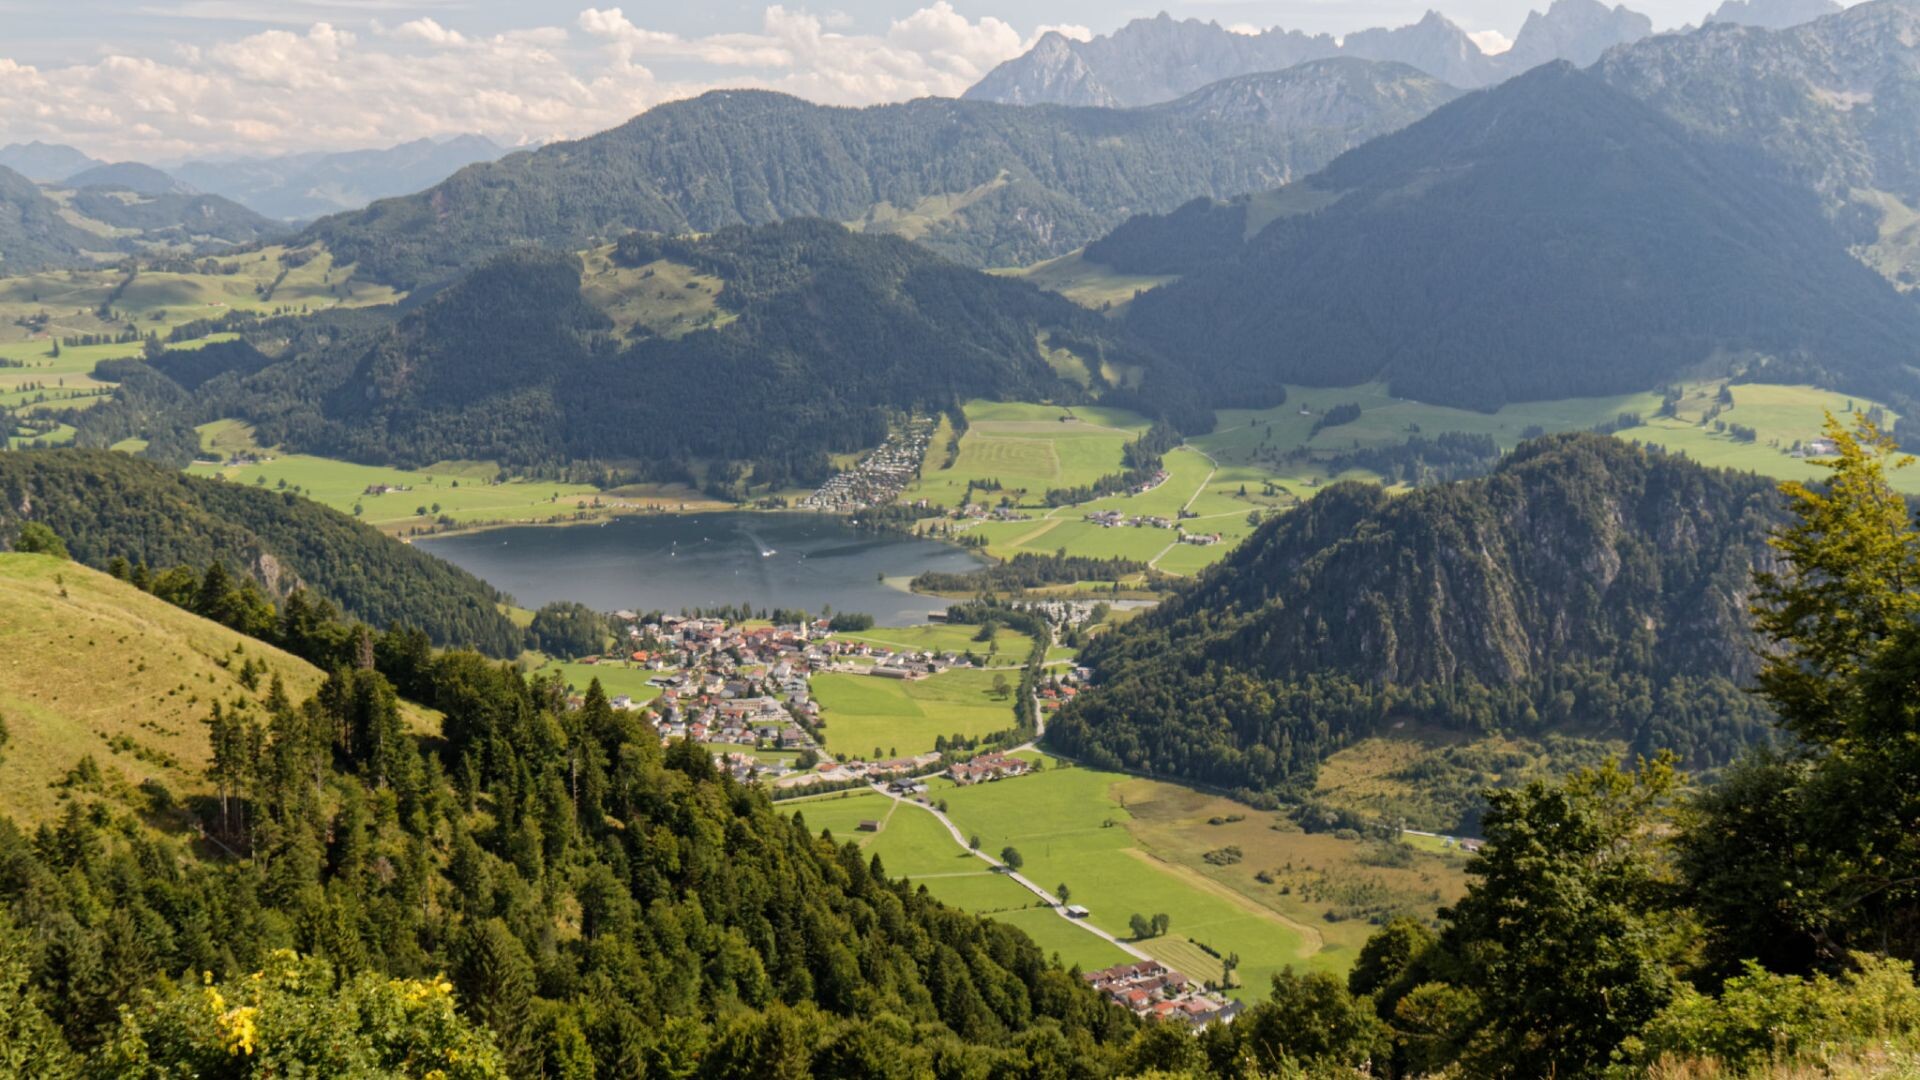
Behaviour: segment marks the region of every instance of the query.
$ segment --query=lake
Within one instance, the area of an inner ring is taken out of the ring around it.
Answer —
[[[745,603],[756,609],[797,608],[818,614],[824,607],[871,614],[880,625],[916,625],[951,601],[913,595],[903,582],[924,571],[967,571],[985,564],[965,551],[930,540],[860,532],[836,516],[810,514],[720,512],[691,515],[660,514],[616,518],[603,525],[509,528],[417,540],[418,547],[470,571],[531,609],[558,600],[577,601],[598,610],[666,611]]]

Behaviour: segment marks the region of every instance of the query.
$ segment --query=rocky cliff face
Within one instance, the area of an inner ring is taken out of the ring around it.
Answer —
[[[1220,80],[1249,73],[1277,71],[1305,61],[1337,55],[1341,50],[1331,37],[1276,29],[1257,35],[1238,34],[1196,19],[1175,20],[1163,12],[1153,19],[1136,19],[1113,33],[1079,43],[1056,33],[1047,34],[1027,53],[996,68],[963,96],[968,99],[1017,104],[1057,104],[1087,106],[1138,106],[1168,101]]]
[[[1512,51],[1494,57],[1484,53],[1463,29],[1435,10],[1411,26],[1360,30],[1341,39],[1274,28],[1256,35],[1228,31],[1216,23],[1158,17],[1134,20],[1113,33],[1082,42],[1047,34],[1027,53],[999,66],[963,96],[969,99],[1018,104],[1114,105],[1137,106],[1168,101],[1224,79],[1340,56],[1404,64],[1451,85],[1468,89],[1489,85],[1537,65],[1561,59],[1588,65],[1610,47],[1642,38],[1651,32],[1651,21],[1622,7],[1609,8],[1598,0],[1557,0],[1544,12],[1531,13]]]
[[[1554,0],[1547,13],[1531,12],[1516,39],[1512,49],[1498,58],[1508,75],[1516,74],[1544,63],[1564,59],[1579,66],[1590,65],[1609,49],[1651,36],[1653,27],[1651,19],[1623,6],[1609,7],[1600,0]]]

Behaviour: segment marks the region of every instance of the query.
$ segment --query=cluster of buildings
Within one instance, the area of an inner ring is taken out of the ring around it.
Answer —
[[[965,785],[987,782],[1024,775],[1032,770],[1032,762],[1000,753],[978,755],[969,761],[954,764],[948,768],[947,773],[956,784]]]
[[[369,496],[378,496],[391,493],[402,493],[412,491],[411,486],[380,483],[368,485],[362,493]]]
[[[1171,529],[1175,527],[1175,522],[1171,519],[1156,515],[1146,515],[1130,516],[1119,510],[1104,510],[1084,514],[1085,520],[1105,528],[1129,527]]]
[[[867,456],[853,470],[835,474],[818,489],[798,502],[800,508],[827,512],[845,512],[890,504],[919,476],[926,452],[935,430],[934,420],[916,419],[900,431],[892,433],[882,445]]]
[[[1154,960],[1149,959],[1084,974],[1084,978],[1098,990],[1139,1017],[1161,1020],[1177,1020],[1199,1027],[1216,1022],[1230,1022],[1241,1010],[1241,1004],[1197,985],[1183,975]]]
[[[811,675],[832,671],[895,679],[919,679],[974,663],[966,654],[895,649],[867,642],[834,638],[826,619],[767,626],[751,626],[715,617],[645,616],[618,610],[612,618],[627,643],[622,655],[584,660],[588,664],[636,666],[655,673],[646,682],[660,692],[651,702],[623,694],[610,699],[616,710],[647,710],[663,741],[681,739],[797,754],[793,766],[743,750],[727,752],[722,758],[739,779],[756,776],[783,787],[908,778],[936,771],[943,756],[937,752],[883,761],[833,761],[814,735],[823,718],[811,688]]]

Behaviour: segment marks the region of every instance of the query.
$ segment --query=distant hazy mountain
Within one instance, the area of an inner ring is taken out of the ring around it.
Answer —
[[[1781,373],[1875,394],[1913,396],[1920,353],[1920,308],[1852,257],[1817,200],[1753,152],[1698,136],[1588,73],[1555,63],[1455,102],[1402,131],[1366,143],[1307,180],[1260,199],[1189,206],[1169,217],[1137,219],[1087,250],[1085,257],[1133,273],[1186,275],[1133,301],[1126,322],[1151,343],[1192,363],[1217,401],[1274,398],[1279,384],[1347,385],[1378,378],[1404,396],[1468,407],[1645,389],[1714,357],[1766,357]]]
[[[1720,7],[1708,17],[1708,22],[1728,23],[1774,29],[1790,28],[1844,10],[1843,6],[1835,0],[1724,0]]]
[[[1908,285],[1920,284],[1920,235],[1911,223],[1920,204],[1920,0],[1874,0],[1783,31],[1714,22],[1693,33],[1662,35],[1607,54],[1596,69],[1606,81],[1648,103],[1690,129],[1762,152],[1822,195],[1864,257],[1889,277]]]
[[[1164,12],[1152,19],[1135,19],[1113,33],[1080,43],[1053,31],[1043,36],[1027,54],[1001,64],[963,95],[964,99],[1012,104],[1053,104],[1112,107],[1137,106],[1169,101],[1219,80],[1256,72],[1280,70],[1308,60],[1337,56],[1341,49],[1331,36],[1272,29],[1257,35],[1237,34],[1195,19],[1175,20]]]
[[[1253,36],[1194,19],[1175,20],[1164,13],[1152,19],[1136,19],[1111,34],[1080,43],[1053,32],[1042,37],[1028,53],[1000,65],[963,96],[967,99],[1017,104],[1142,105],[1170,100],[1220,80],[1340,55],[1406,64],[1451,84],[1468,88],[1488,85],[1549,60],[1564,59],[1587,65],[1607,49],[1651,34],[1651,20],[1622,8],[1609,8],[1598,0],[1555,0],[1545,13],[1532,12],[1510,52],[1490,57],[1461,28],[1436,11],[1407,27],[1361,30],[1342,39],[1275,28]]]
[[[85,251],[92,247],[109,247],[107,242],[80,229],[66,220],[57,204],[29,179],[12,170],[0,166],[0,274],[29,272],[52,266],[72,265],[83,260]]]
[[[10,144],[0,149],[0,168],[10,169],[36,182],[57,182],[81,171],[104,163],[70,146],[44,143],[36,140],[25,144]]]
[[[1461,87],[1478,87],[1499,80],[1502,68],[1498,60],[1485,54],[1464,30],[1436,11],[1429,11],[1423,19],[1412,25],[1391,29],[1370,29],[1348,34],[1342,42],[1342,52],[1347,55],[1404,63]]]
[[[74,190],[69,204],[76,212],[120,230],[137,230],[139,244],[176,244],[207,251],[281,237],[291,232],[291,226],[265,217],[233,201],[217,195],[170,193],[147,196],[122,187],[94,186]]]
[[[1647,38],[1654,32],[1651,18],[1620,6],[1610,8],[1598,0],[1555,0],[1546,14],[1531,11],[1511,49],[1497,58],[1510,76],[1554,60],[1565,60],[1583,67],[1591,64],[1610,48]]]
[[[1169,210],[1193,198],[1265,189],[1310,172],[1369,137],[1405,126],[1459,92],[1411,68],[1348,60],[1259,75],[1145,110],[1035,108],[935,99],[860,109],[831,108],[760,90],[719,92],[658,107],[611,131],[466,169],[429,190],[321,221],[311,232],[364,271],[403,287],[440,279],[505,247],[530,242],[574,250],[634,230],[681,233],[817,216],[907,238],[974,266],[1023,265],[1072,250],[1139,212]]]
[[[506,151],[481,135],[466,135],[443,141],[421,139],[388,148],[332,153],[306,153],[276,157],[186,162],[172,172],[200,189],[229,197],[266,216],[287,220],[304,220],[363,207],[378,199],[413,193],[439,182],[467,165],[496,160]]]
[[[95,166],[68,176],[58,186],[77,189],[92,188],[117,188],[148,196],[193,195],[198,193],[194,187],[151,166],[136,162],[121,162]]]

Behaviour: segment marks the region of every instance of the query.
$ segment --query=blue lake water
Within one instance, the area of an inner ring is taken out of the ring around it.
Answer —
[[[967,552],[933,541],[856,531],[838,517],[811,514],[725,512],[688,515],[666,514],[616,518],[603,525],[510,528],[418,540],[416,545],[477,575],[529,608],[560,600],[578,601],[598,610],[667,611],[745,603],[753,607],[866,612],[883,625],[915,625],[950,601],[913,595],[904,588],[904,580],[924,571],[967,571],[984,564]]]

